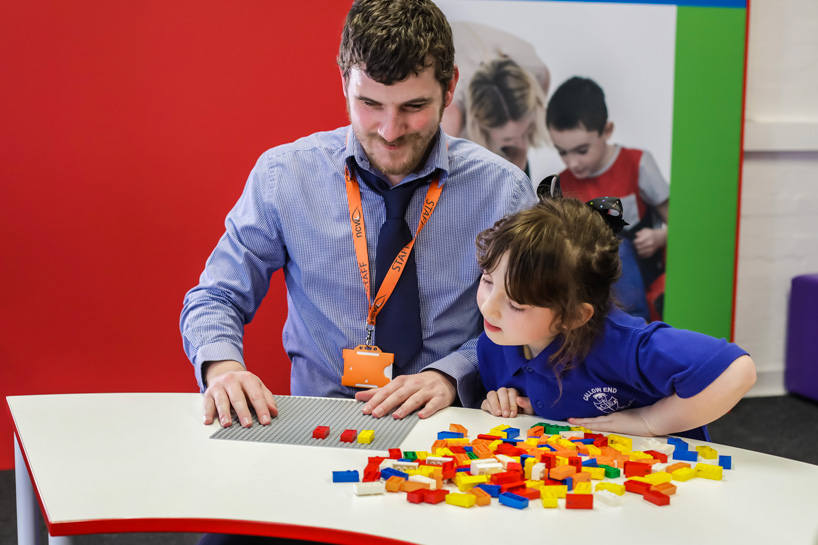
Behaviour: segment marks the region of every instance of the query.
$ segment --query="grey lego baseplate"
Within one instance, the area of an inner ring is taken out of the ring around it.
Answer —
[[[363,403],[350,399],[339,399],[285,396],[275,395],[275,400],[279,413],[268,426],[261,426],[254,413],[252,427],[244,428],[237,424],[237,417],[233,414],[233,426],[221,428],[211,435],[211,439],[223,439],[353,449],[384,450],[399,447],[418,421],[417,412],[397,421],[390,415],[380,418],[375,418],[362,414]],[[374,438],[370,444],[354,442],[348,443],[340,441],[341,433],[348,429],[352,429],[359,433],[365,430],[374,430]],[[313,432],[317,426],[329,426],[329,435],[324,439],[313,438]]]

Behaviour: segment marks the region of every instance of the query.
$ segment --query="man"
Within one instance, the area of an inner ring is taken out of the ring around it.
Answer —
[[[210,424],[217,413],[222,426],[231,425],[231,404],[242,426],[251,425],[250,406],[264,425],[278,413],[270,391],[242,362],[242,332],[264,298],[272,273],[283,268],[288,294],[288,314],[283,333],[284,346],[292,362],[291,394],[356,398],[365,402],[363,412],[378,417],[391,413],[399,419],[417,410],[425,418],[458,400],[466,406],[478,402],[475,343],[482,326],[474,299],[480,274],[474,255],[476,235],[503,216],[535,203],[531,183],[518,168],[473,143],[447,137],[438,127],[445,107],[451,102],[458,76],[450,27],[440,10],[429,0],[362,0],[354,3],[346,19],[338,59],[351,126],[312,135],[268,151],[259,158],[241,197],[226,219],[226,231],[209,259],[198,286],[187,293],[181,319],[182,338],[204,396],[205,423]],[[383,388],[364,390],[342,385],[343,349],[353,349],[374,333],[374,345],[386,343],[386,318],[391,311],[391,322],[419,329],[417,343],[407,348],[394,344],[393,380]],[[385,223],[385,203],[393,191],[406,192],[411,196],[404,216],[416,243],[409,254],[389,255],[385,265],[376,266],[380,226]],[[380,276],[397,265],[402,270],[393,293]],[[408,286],[419,308],[404,307],[396,294]],[[366,240],[362,248],[354,246],[356,234]],[[357,212],[366,230],[356,231]],[[380,285],[393,296],[381,298]],[[372,320],[372,308],[384,311]]]

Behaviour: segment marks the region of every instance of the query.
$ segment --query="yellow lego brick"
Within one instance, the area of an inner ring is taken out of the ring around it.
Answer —
[[[567,485],[544,485],[540,488],[541,496],[544,492],[550,492],[554,494],[558,498],[565,498],[567,493]]]
[[[697,476],[696,470],[692,468],[681,468],[671,472],[672,480],[685,482]]]
[[[577,450],[577,444],[569,440],[560,438],[557,442],[557,445],[561,448],[568,450]]]
[[[594,433],[593,431],[581,426],[571,426],[569,431],[579,431],[585,433]]]
[[[629,453],[629,457],[631,461],[636,461],[648,459],[652,459],[653,457],[652,456],[641,451],[633,451]]]
[[[599,467],[583,467],[582,472],[590,474],[591,478],[595,480],[603,480],[605,477],[605,468]]]
[[[532,438],[527,438],[524,442],[524,444],[529,445],[533,447],[537,447],[539,443],[539,438],[535,437],[530,437]]]
[[[546,487],[544,487],[540,489],[541,491],[541,501],[544,508],[558,508],[558,500],[556,494],[551,491],[545,490]]]
[[[458,472],[453,480],[453,482],[462,493],[478,484],[489,483],[489,475],[469,475],[464,472]]]
[[[601,482],[596,485],[595,489],[596,491],[605,490],[609,491],[619,496],[625,495],[626,490],[624,485],[617,484],[608,482]]]
[[[590,445],[586,445],[588,452],[589,456],[596,456],[601,454],[601,450],[593,444],[588,444]]]
[[[711,447],[705,445],[701,445],[696,447],[695,449],[702,458],[707,459],[718,459],[718,452]]]
[[[578,494],[592,494],[592,487],[590,482],[580,482],[576,484],[573,490],[573,493]]]
[[[531,479],[532,473],[532,469],[535,464],[539,462],[534,458],[526,458],[524,468],[524,475],[525,479]]]
[[[671,474],[664,472],[656,472],[644,476],[644,481],[654,485],[671,482],[672,478]]]
[[[723,469],[721,466],[709,464],[698,463],[695,467],[695,472],[697,477],[699,477],[714,480],[722,480],[723,473]]]
[[[532,488],[539,489],[544,485],[543,481],[539,480],[532,480],[530,479],[525,481],[525,486],[528,488]]]
[[[453,455],[452,451],[450,449],[443,447],[444,448],[439,448],[434,451],[434,456],[437,457],[452,457]]]
[[[417,451],[415,452],[417,459],[422,461],[427,459],[427,458],[432,455],[427,451]]]
[[[448,447],[455,446],[468,446],[470,443],[470,439],[463,437],[465,438],[452,438],[446,439],[446,443]]]
[[[475,495],[467,493],[450,493],[445,496],[445,503],[461,507],[467,508],[471,507],[475,505],[477,499]]]
[[[614,434],[610,434],[607,436],[608,440],[608,445],[618,450],[624,454],[628,454],[633,450],[632,445],[632,439],[620,435]],[[617,448],[618,446],[623,448]]]
[[[363,444],[371,444],[374,437],[374,430],[363,430],[358,434],[357,438],[357,442]]]
[[[489,445],[490,450],[495,451],[499,445],[503,443],[503,441],[501,440],[494,440],[496,441],[492,441]]]

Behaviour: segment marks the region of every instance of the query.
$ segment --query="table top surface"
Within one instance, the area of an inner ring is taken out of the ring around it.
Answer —
[[[356,497],[351,483],[332,483],[332,471],[357,470],[362,474],[368,458],[385,452],[210,439],[218,425],[203,426],[201,394],[125,393],[16,396],[7,398],[19,442],[51,535],[133,531],[236,532],[349,543],[402,541],[429,545],[467,540],[482,542],[542,536],[556,539],[601,538],[610,543],[686,543],[703,538],[710,542],[767,544],[785,539],[788,544],[818,544],[818,500],[818,466],[712,443],[719,454],[732,456],[734,469],[725,471],[721,482],[699,478],[679,484],[669,506],[657,507],[634,494],[626,493],[620,506],[612,507],[596,501],[593,510],[571,510],[543,508],[537,500],[521,511],[500,505],[495,498],[490,506],[466,509],[450,505],[410,504],[403,493]],[[503,423],[524,430],[543,419],[538,417],[496,418],[482,411],[450,407],[425,420],[420,420],[398,449],[428,452],[439,431],[446,431],[453,422],[467,428],[471,439]],[[644,438],[634,438],[634,450],[639,450]],[[688,440],[692,447],[703,443]]]

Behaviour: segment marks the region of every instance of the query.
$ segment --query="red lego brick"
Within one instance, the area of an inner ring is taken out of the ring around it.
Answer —
[[[667,463],[668,458],[667,455],[658,451],[652,450],[646,450],[645,453],[650,455],[655,459],[662,463]]]
[[[402,453],[400,449],[396,448],[390,448],[389,450],[388,448],[389,458],[392,459],[401,459],[402,457]]]
[[[624,482],[626,491],[643,495],[650,490],[651,484],[649,483],[631,480],[629,479]]]
[[[408,491],[406,494],[407,500],[411,503],[420,504],[418,503],[423,503],[425,495],[425,491],[428,489],[419,488],[419,489]]]
[[[435,504],[445,501],[445,496],[450,492],[445,489],[437,489],[435,490],[424,490],[423,493],[424,494],[423,498],[426,503]]]
[[[530,500],[539,500],[541,496],[541,492],[538,488],[534,488],[528,487],[523,486],[523,487],[514,489],[509,491],[520,496],[528,498]],[[501,490],[502,493],[502,487]]]
[[[370,471],[365,470],[364,475],[361,482],[372,482],[380,480],[380,471],[376,469],[377,470],[368,470]]]
[[[565,509],[593,509],[593,494],[574,494],[568,493],[566,496],[566,500]]]
[[[501,486],[501,493],[510,492],[517,493],[517,489],[521,488],[525,488],[525,481],[521,480],[519,481],[510,482],[499,485]]]
[[[670,497],[667,495],[661,492],[653,490],[649,490],[643,494],[644,499],[659,506],[670,505]]]
[[[313,432],[313,438],[320,439],[324,439],[328,437],[330,430],[329,426],[317,426]]]
[[[498,448],[494,451],[498,454],[503,454],[508,456],[513,457],[519,456],[525,452],[523,450],[508,443],[502,443],[496,447]]]
[[[476,437],[479,439],[491,441],[499,440],[503,438],[502,437],[494,435],[484,434],[480,434]]]
[[[599,448],[607,447],[608,445],[608,441],[607,437],[602,437],[594,440],[593,445]]]
[[[341,442],[354,443],[357,438],[357,431],[353,429],[347,429],[341,434],[340,439]]]
[[[490,484],[498,484],[500,485],[512,482],[523,480],[523,473],[516,471],[505,471],[507,472],[496,473],[491,475],[490,480]]]
[[[626,461],[624,465],[624,474],[627,478],[635,476],[639,476],[641,477],[647,475],[651,473],[652,469],[651,465],[646,463],[633,461]]]

